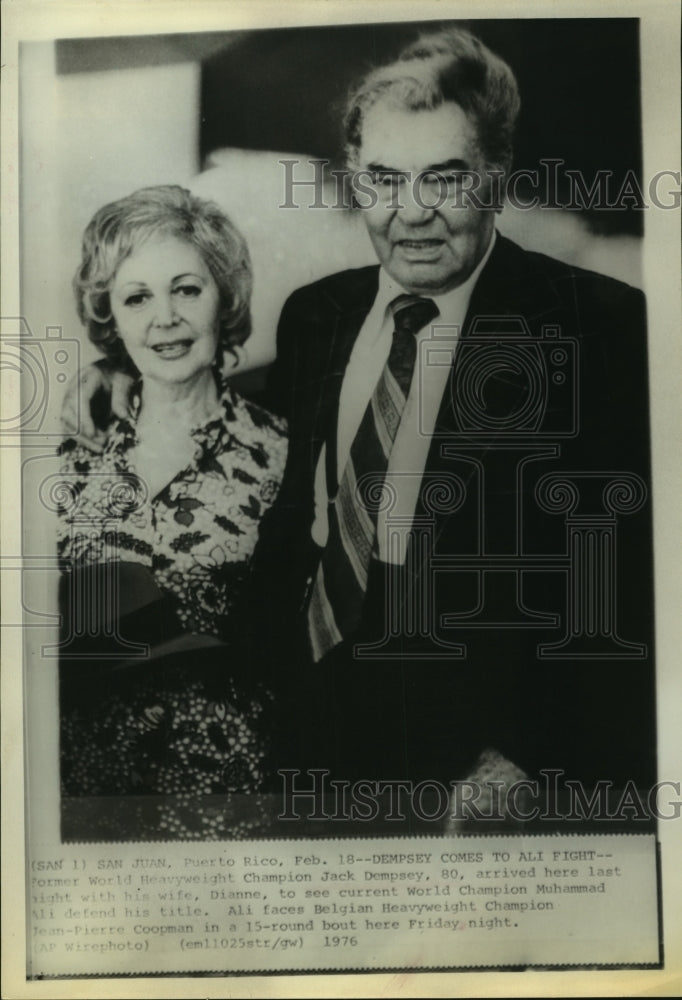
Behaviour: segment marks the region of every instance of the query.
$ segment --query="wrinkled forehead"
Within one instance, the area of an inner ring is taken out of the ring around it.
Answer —
[[[384,168],[394,170],[419,172],[426,169],[449,165],[461,161],[462,166],[474,169],[481,159],[477,128],[473,118],[454,102],[445,102],[436,107],[413,110],[384,98],[368,109],[364,118],[358,157],[360,167],[366,169]]]

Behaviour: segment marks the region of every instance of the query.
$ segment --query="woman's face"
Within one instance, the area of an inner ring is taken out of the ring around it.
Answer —
[[[193,380],[210,367],[216,355],[219,340],[220,296],[218,287],[199,251],[191,244],[171,236],[164,236],[144,243],[122,262],[116,274],[110,292],[110,303],[117,330],[131,358],[143,377],[167,383],[179,383]]]

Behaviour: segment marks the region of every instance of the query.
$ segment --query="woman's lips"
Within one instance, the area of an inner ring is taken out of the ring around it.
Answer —
[[[166,360],[174,360],[185,356],[191,348],[192,344],[192,340],[179,340],[174,342],[164,343],[160,343],[152,346],[152,349],[162,358]]]

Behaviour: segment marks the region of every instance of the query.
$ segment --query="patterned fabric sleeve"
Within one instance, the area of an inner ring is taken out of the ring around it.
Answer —
[[[77,562],[79,545],[73,527],[73,514],[78,509],[82,494],[92,470],[97,464],[97,456],[89,452],[73,439],[67,439],[60,446],[57,453],[61,460],[59,465],[60,481],[60,501],[58,510],[57,549],[61,572],[65,572]]]

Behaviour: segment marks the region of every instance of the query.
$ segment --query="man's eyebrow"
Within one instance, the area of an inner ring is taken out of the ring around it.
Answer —
[[[366,169],[369,172],[373,173],[398,174],[402,175],[410,173],[407,170],[391,167],[375,163],[369,163]]]
[[[441,163],[429,165],[418,171],[418,175],[430,173],[444,173],[450,170],[466,170],[470,169],[466,161],[458,158],[453,158]],[[392,174],[406,175],[411,173],[411,171],[404,169],[387,166],[376,163],[369,163],[366,169],[371,173]]]
[[[469,169],[469,165],[464,160],[457,158],[453,158],[442,163],[430,165],[424,168],[420,171],[421,174],[430,173],[444,173],[453,170],[465,170]]]

